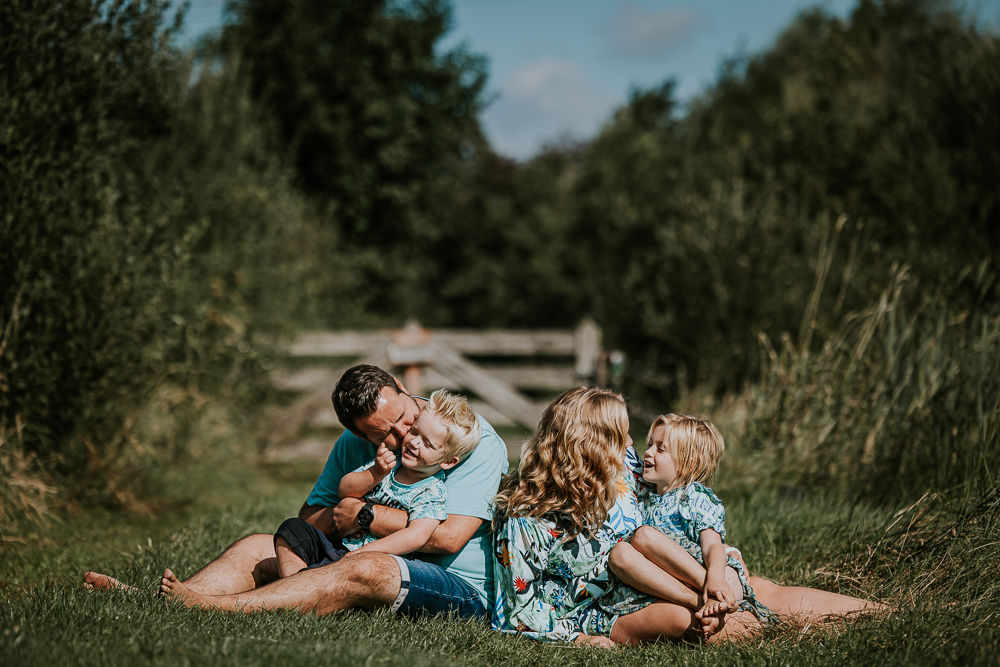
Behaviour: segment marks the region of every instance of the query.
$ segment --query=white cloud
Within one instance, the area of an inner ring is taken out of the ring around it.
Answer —
[[[674,50],[685,43],[694,31],[705,22],[704,16],[696,9],[680,7],[670,7],[660,10],[650,10],[630,0],[621,4],[606,26],[607,35],[611,52],[618,55],[635,56],[659,56]]]
[[[484,123],[494,147],[501,153],[520,159],[525,159],[536,153],[544,143],[564,136],[589,137],[595,134],[618,100],[593,88],[579,66],[573,60],[545,57],[525,64],[515,69],[504,79],[499,98],[484,114]]]

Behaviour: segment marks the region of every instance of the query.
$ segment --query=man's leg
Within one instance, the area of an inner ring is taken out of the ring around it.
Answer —
[[[272,535],[254,534],[243,538],[232,544],[218,557],[185,581],[188,588],[208,595],[230,594],[250,590],[278,578],[277,561],[275,554]],[[106,590],[113,589],[138,591],[139,589],[122,583],[113,577],[95,572],[86,572],[84,576],[83,587],[92,590]]]
[[[221,555],[184,581],[187,588],[205,595],[220,595],[240,593],[252,590],[278,578],[277,565],[272,534],[254,534],[240,539],[228,547]]]
[[[400,591],[400,569],[392,555],[372,552],[350,556],[330,565],[302,571],[259,588],[233,594],[211,595],[192,589],[188,583],[178,581],[170,570],[165,571],[160,590],[166,595],[183,600],[190,607],[211,608],[248,613],[264,610],[281,609],[297,609],[303,613],[312,612],[322,615],[353,607],[372,609],[392,605]]]

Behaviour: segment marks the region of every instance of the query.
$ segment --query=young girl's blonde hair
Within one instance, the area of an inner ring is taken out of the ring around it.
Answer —
[[[439,419],[446,430],[446,435],[443,454],[445,460],[457,456],[461,461],[468,457],[477,447],[481,439],[481,427],[478,419],[468,402],[466,398],[441,389],[431,394],[427,408]]]
[[[496,498],[495,524],[510,517],[548,517],[565,528],[570,537],[583,533],[593,534],[605,521],[617,498],[617,475],[621,468],[628,437],[628,420],[625,402],[620,395],[604,389],[578,387],[563,393],[545,410],[535,434],[523,446],[517,471],[503,480]]]
[[[673,487],[678,488],[696,481],[708,485],[713,481],[725,448],[723,437],[711,422],[686,415],[668,414],[657,417],[651,425],[647,438],[647,446],[651,444],[654,432],[660,425],[664,427],[664,441],[670,449],[677,472]]]

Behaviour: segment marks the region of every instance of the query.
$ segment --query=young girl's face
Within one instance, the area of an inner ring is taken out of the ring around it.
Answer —
[[[677,470],[670,445],[665,440],[665,426],[661,425],[654,430],[644,456],[644,472],[643,477],[645,481],[656,485],[657,493],[661,494],[670,489],[677,477]]]
[[[400,452],[402,466],[421,472],[432,474],[441,469],[441,465],[444,461],[444,452],[447,435],[446,426],[427,408],[421,410],[403,441]]]

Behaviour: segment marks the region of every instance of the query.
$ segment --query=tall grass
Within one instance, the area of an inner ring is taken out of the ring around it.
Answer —
[[[782,483],[834,489],[840,497],[896,504],[919,497],[927,490],[946,490],[965,484],[973,495],[983,495],[993,488],[1000,457],[1000,308],[995,297],[996,281],[990,266],[986,263],[964,273],[954,288],[926,294],[910,279],[906,266],[893,266],[887,287],[871,308],[847,314],[835,331],[813,332],[815,314],[809,307],[797,342],[786,334],[777,348],[765,335],[760,338],[764,358],[761,380],[746,395],[746,417],[731,451],[734,465],[746,485],[773,487]],[[821,265],[812,304],[822,290],[823,270]],[[811,345],[811,336],[826,333],[821,345]]]

